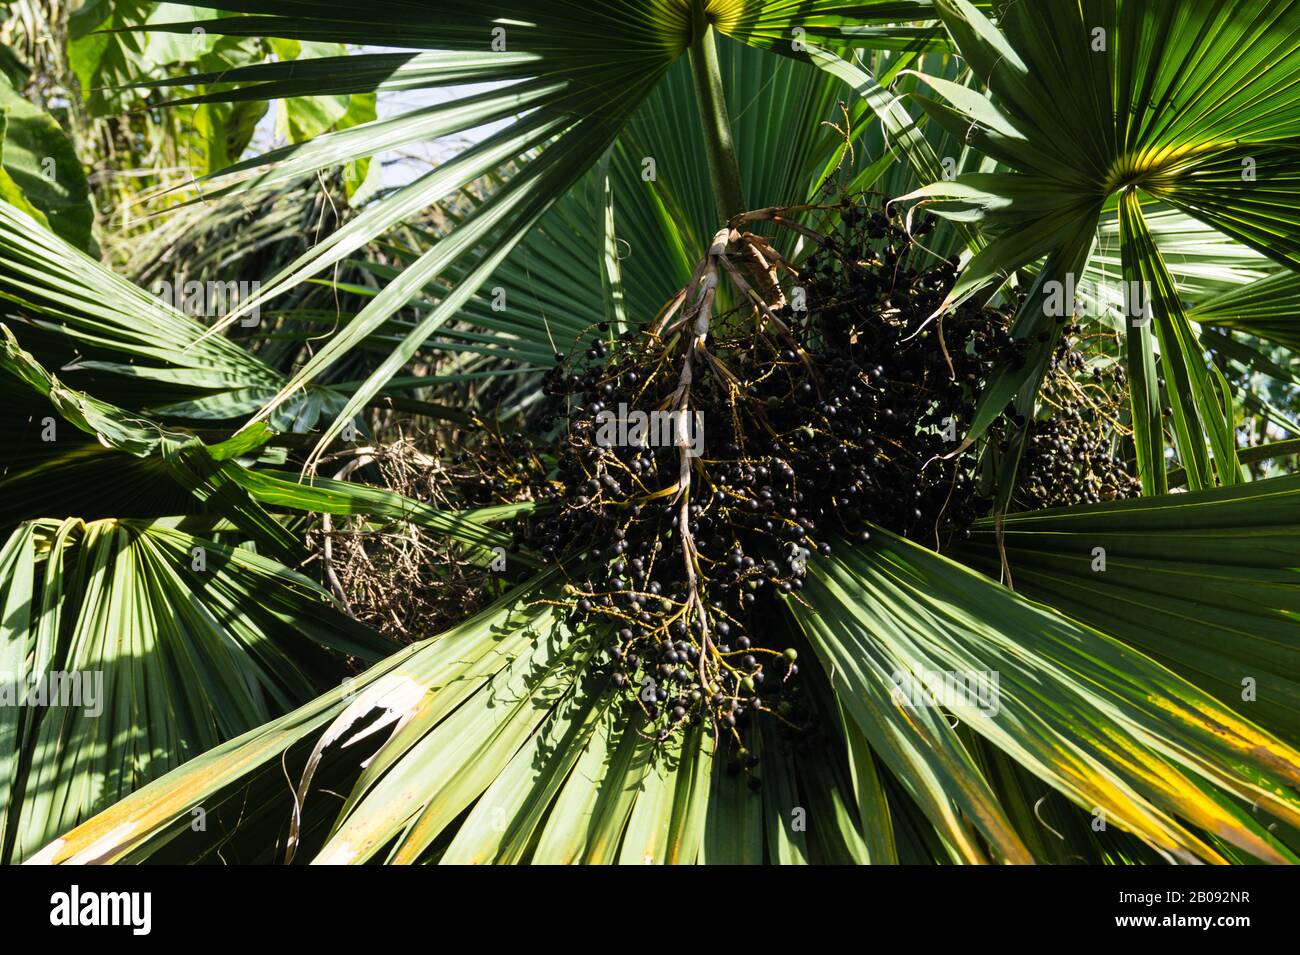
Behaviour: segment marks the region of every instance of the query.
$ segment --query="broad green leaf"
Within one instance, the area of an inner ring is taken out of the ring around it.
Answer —
[[[338,611],[319,587],[297,573],[256,554],[144,521],[34,521],[16,529],[0,554],[0,658],[16,664],[6,671],[4,693],[47,691],[47,706],[4,705],[0,725],[0,823],[5,861],[20,861],[57,835],[198,754],[308,700],[343,675],[342,653],[373,661],[392,649],[388,641]]]
[[[929,674],[981,675],[995,692],[964,692],[944,703],[963,723],[1088,811],[1101,808],[1109,821],[1129,831],[1169,858],[1218,860],[1220,856],[1197,831],[1219,838],[1261,859],[1293,862],[1293,854],[1247,812],[1238,799],[1293,826],[1300,803],[1290,788],[1300,776],[1300,754],[1147,657],[1111,637],[1026,600],[958,564],[883,532],[878,543],[817,564],[804,594],[813,612],[795,611],[853,717],[887,761],[893,752],[877,743],[886,731],[901,742],[930,725],[932,772],[943,772],[944,792],[976,794],[986,783],[974,765],[962,757],[955,737],[941,750],[939,730],[949,729],[925,694],[912,691]],[[999,810],[970,799],[965,808],[982,831],[997,833]],[[924,779],[912,766],[903,781]],[[1010,848],[1019,844],[1006,832],[1001,841]],[[890,765],[898,775],[901,764],[896,754]],[[951,761],[939,762],[944,751],[954,754]],[[835,629],[820,619],[835,617]]]
[[[41,223],[79,249],[85,251],[93,247],[91,231],[94,218],[86,175],[70,139],[53,118],[31,104],[4,80],[0,78],[0,112],[4,113],[3,173],[26,201],[41,214]]]
[[[1300,714],[1300,634],[1295,623],[1300,610],[1300,553],[1294,528],[1300,521],[1300,479],[1283,477],[1141,501],[1119,501],[1006,516],[1002,523],[1002,542],[1016,589],[1136,647],[1210,692],[1238,713],[1285,738],[1293,736]],[[975,539],[960,552],[976,566],[996,575],[1001,567],[993,521],[977,524]]]

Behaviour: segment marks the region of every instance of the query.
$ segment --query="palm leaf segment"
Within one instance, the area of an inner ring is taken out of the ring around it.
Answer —
[[[116,274],[95,259],[46,229],[16,206],[0,201],[0,297],[6,304],[5,320],[30,351],[37,352],[50,367],[69,367],[77,373],[103,374],[99,389],[117,388],[125,397],[149,392],[159,400],[190,399],[200,409],[218,408],[249,395],[266,400],[285,382],[283,375],[223,336],[206,336],[203,324]],[[313,427],[321,414],[339,410],[340,395],[315,386],[281,407],[270,421],[280,431]]]
[[[1117,203],[1123,279],[1132,288],[1126,321],[1133,420],[1140,470],[1148,494],[1165,491],[1162,414],[1154,358],[1157,343],[1168,388],[1175,446],[1193,488],[1238,481],[1238,466],[1231,440],[1231,422],[1167,266],[1155,243],[1140,198],[1143,194],[1191,215],[1292,269],[1300,268],[1299,215],[1290,200],[1300,175],[1300,94],[1293,80],[1300,65],[1300,5],[1249,0],[1220,4],[1139,4],[1102,0],[1011,6],[996,26],[967,0],[936,0],[936,8],[978,85],[987,85],[990,95],[938,78],[926,82],[942,99],[919,98],[928,115],[999,163],[1005,171],[965,175],[921,189],[912,197],[932,199],[935,211],[979,224],[995,239],[970,262],[952,293],[953,302],[1043,256],[1049,257],[1017,318],[1015,334],[1031,339],[1046,331],[1021,371],[1007,373],[987,392],[971,433],[977,437],[1017,393],[1025,413],[1060,330],[1044,307],[1055,282],[1071,288],[1081,277],[1103,210]]]
[[[335,609],[317,584],[270,559],[156,522],[107,520],[88,522],[37,520],[20,525],[0,551],[0,654],[6,700],[0,711],[0,859],[20,861],[63,831],[194,756],[314,697],[321,687],[337,683],[344,672],[335,651],[374,661],[392,649],[388,642]],[[39,706],[20,703],[38,691],[47,694]]]
[[[1239,712],[1284,737],[1300,726],[1300,695],[1294,649],[1298,596],[1293,569],[1300,563],[1300,538],[1293,529],[1300,524],[1300,477],[1288,476],[1221,489],[1077,508],[1010,515],[1001,522],[1002,545],[1015,572],[1016,589],[1137,648],[1229,703]],[[972,565],[996,574],[1000,568],[997,525],[990,520],[977,525],[974,540],[959,555]],[[1271,688],[1263,695],[1245,692],[1257,684]]]

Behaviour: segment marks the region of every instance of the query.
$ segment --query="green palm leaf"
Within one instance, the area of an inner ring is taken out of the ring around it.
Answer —
[[[308,700],[344,674],[339,653],[373,661],[392,649],[388,641],[337,611],[319,587],[297,573],[255,553],[191,535],[159,522],[35,521],[18,527],[0,553],[0,642],[7,690],[21,699],[30,688],[69,678],[85,683],[82,705],[4,706],[0,746],[0,824],[5,862],[23,859],[53,837],[194,756]]]
[[[282,380],[280,375],[235,344],[221,337],[204,337],[205,326],[119,276],[9,204],[0,201],[0,298],[17,311],[15,318],[6,317],[45,358],[58,366],[78,359],[89,363],[85,366],[137,379],[152,377],[180,389],[213,391],[254,386],[272,388]]]
[[[1223,703],[1280,735],[1294,734],[1300,702],[1300,671],[1297,667],[1295,619],[1300,555],[1296,553],[1300,482],[1289,476],[1152,500],[1118,502],[1014,515],[1003,520],[1003,544],[1017,589],[1134,646],[1215,694]],[[996,574],[1001,567],[992,522],[986,522],[964,554],[977,566]],[[1243,679],[1260,686],[1257,699],[1243,703]]]
[[[1195,305],[1188,313],[1188,317],[1201,324],[1252,334],[1269,341],[1284,345],[1291,350],[1300,350],[1300,336],[1297,332],[1297,318],[1300,314],[1300,275],[1290,272],[1279,272],[1251,283],[1228,289]]]
[[[7,326],[0,325],[0,370],[27,387],[18,391],[23,398],[45,399],[52,414],[95,439],[88,443],[73,442],[71,451],[57,450],[61,443],[40,441],[30,418],[23,429],[25,441],[45,447],[30,474],[18,474],[1,482],[16,485],[42,475],[48,481],[48,467],[66,459],[70,465],[65,483],[72,485],[85,478],[84,464],[103,464],[99,451],[116,452],[119,468],[125,456],[144,480],[135,494],[156,490],[163,476],[217,513],[284,558],[300,551],[298,541],[265,506],[347,516],[368,515],[425,526],[480,551],[511,544],[511,536],[484,525],[479,519],[494,521],[532,511],[531,503],[465,513],[446,512],[382,488],[321,478],[306,481],[299,475],[243,467],[239,459],[263,447],[274,435],[265,423],[245,430],[218,444],[206,445],[193,433],[176,431],[63,384],[18,346]],[[519,553],[519,561],[534,566],[537,558]],[[59,510],[66,510],[69,502],[60,500]]]
[[[1199,485],[1210,481],[1207,458],[1212,452],[1221,481],[1235,481],[1236,466],[1224,437],[1232,430],[1199,359],[1191,368],[1192,337],[1173,295],[1174,281],[1153,248],[1136,195],[1141,190],[1292,268],[1300,266],[1292,223],[1277,203],[1296,175],[1294,141],[1300,133],[1300,101],[1290,80],[1300,62],[1300,6],[1244,1],[1214,7],[1162,8],[1104,0],[1009,9],[996,26],[967,0],[938,0],[936,5],[958,50],[995,99],[935,77],[925,81],[943,100],[919,99],[932,118],[952,131],[964,130],[973,144],[1013,172],[967,176],[916,191],[911,198],[933,199],[934,211],[986,223],[998,236],[971,262],[950,297],[954,302],[1049,253],[1040,281],[1080,279],[1086,251],[1107,200],[1120,193],[1129,228],[1120,228],[1126,280],[1148,282],[1165,361],[1180,384],[1171,391],[1179,450]],[[1144,485],[1150,493],[1162,489],[1163,414],[1150,397],[1156,388],[1151,337],[1137,310],[1130,307],[1129,335],[1134,424]],[[1018,391],[1023,413],[1059,333],[1040,296],[1031,292],[1018,314],[1013,333],[1036,342],[1021,370],[1006,372],[985,396],[971,436],[978,436]]]
[[[1246,722],[1183,680],[1115,640],[1026,601],[970,571],[902,539],[887,536],[881,546],[818,566],[806,594],[812,612],[795,610],[832,679],[843,684],[841,698],[876,750],[888,757],[894,748],[877,741],[884,732],[911,743],[907,751],[922,754],[928,763],[905,766],[910,780],[939,779],[934,792],[947,794],[1004,857],[1014,862],[1027,856],[988,791],[956,736],[934,709],[889,703],[902,675],[921,682],[927,673],[998,673],[997,693],[954,712],[965,724],[1090,812],[1099,807],[1107,817],[1172,857],[1218,859],[1213,848],[1179,822],[1176,816],[1253,854],[1276,861],[1295,859],[1226,794],[1233,793],[1293,825],[1300,803],[1287,789],[1300,774],[1300,754]],[[958,826],[936,824],[954,840],[962,838]],[[955,819],[947,804],[934,808]],[[978,852],[968,837],[958,844]]]

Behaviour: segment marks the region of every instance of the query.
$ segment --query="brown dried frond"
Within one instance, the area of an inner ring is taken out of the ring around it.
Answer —
[[[333,519],[325,514],[309,537],[314,560],[322,560],[324,576],[338,599],[355,618],[406,643],[433,636],[466,618],[499,592],[500,582],[491,571],[465,560],[464,548],[414,523],[396,521],[380,522],[365,518]],[[381,446],[347,450],[348,461],[336,476],[345,478],[360,466],[373,465],[385,487],[410,498],[442,508],[463,507],[458,488],[467,475],[421,449],[422,440],[403,435]]]

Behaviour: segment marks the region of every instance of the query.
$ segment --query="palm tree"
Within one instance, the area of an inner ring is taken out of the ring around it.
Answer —
[[[403,48],[149,80],[153,86],[208,87],[181,105],[473,86],[471,94],[315,137],[231,166],[207,198],[238,197],[403,145],[487,127],[487,133],[426,174],[378,199],[277,272],[228,322],[345,263],[418,212],[441,204],[450,223],[370,270],[384,281],[301,367],[278,367],[153,300],[9,204],[0,205],[0,294],[15,309],[0,360],[20,407],[85,434],[85,441],[44,446],[17,427],[20,468],[3,482],[45,491],[3,510],[14,531],[0,557],[0,644],[14,674],[118,666],[109,724],[5,710],[0,753],[4,857],[44,861],[1022,862],[1295,861],[1300,845],[1297,640],[1300,476],[1249,479],[1245,466],[1296,451],[1293,443],[1238,450],[1234,429],[1242,407],[1282,428],[1288,416],[1257,389],[1235,390],[1223,370],[1241,366],[1284,381],[1300,254],[1292,196],[1300,137],[1300,3],[1150,4],[1097,0],[1012,5],[995,18],[966,0],[621,0],[596,6],[563,2],[372,4],[224,1],[211,33]],[[319,418],[334,421],[308,439],[316,461],[372,403],[428,383],[399,377],[416,356],[450,352],[457,375],[485,375],[522,406],[555,346],[596,323],[647,320],[728,256],[734,237],[718,228],[763,207],[789,208],[790,229],[765,233],[796,264],[839,213],[820,202],[828,183],[851,195],[874,189],[948,221],[926,244],[963,262],[943,312],[968,300],[1019,302],[1011,332],[1030,344],[984,391],[966,436],[996,477],[997,500],[970,540],[940,553],[883,530],[809,561],[807,585],[769,626],[811,651],[800,660],[819,729],[795,735],[759,719],[745,733],[764,780],[754,792],[704,724],[660,741],[646,735],[597,664],[609,629],[571,621],[564,575],[495,527],[537,511],[532,503],[451,513],[358,481],[309,480],[275,468]],[[457,541],[469,561],[510,549],[511,589],[450,631],[395,651],[331,605],[324,589],[290,568],[302,558],[302,513],[414,522]],[[1016,512],[1015,481],[1062,327],[1046,304],[1064,286],[1079,292],[1066,306],[1122,333],[1139,498]],[[997,673],[998,706],[951,713],[898,700],[897,674]],[[360,381],[322,380],[344,357],[382,340]],[[328,690],[340,652],[375,665]],[[243,415],[253,394],[261,406],[242,429],[193,426]],[[1015,416],[1004,447],[988,435],[1010,402]]]

